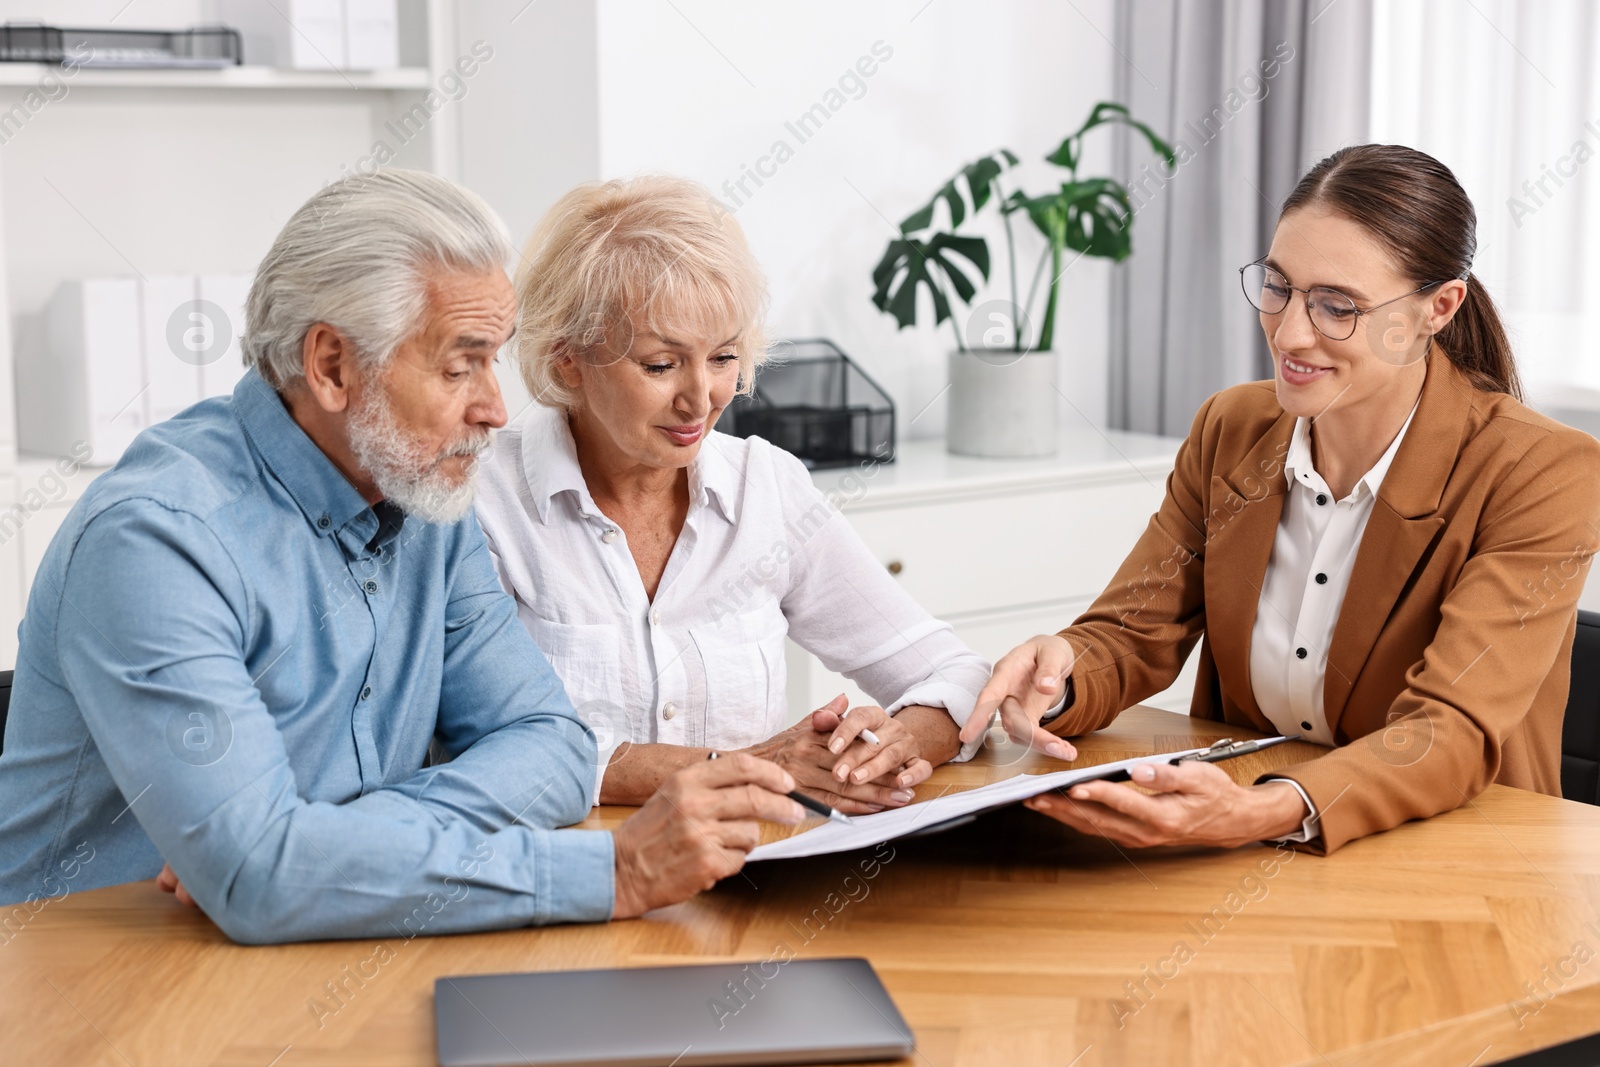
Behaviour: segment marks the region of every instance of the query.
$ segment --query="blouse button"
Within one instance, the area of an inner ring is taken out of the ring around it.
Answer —
[[[364,584],[365,591],[369,594],[376,594],[378,591],[378,583],[374,580],[369,579]]]
[[[650,616],[650,620],[653,625],[659,625],[661,620],[659,609],[652,609]]]
[[[1320,585],[1325,585],[1328,581],[1328,577],[1326,573],[1317,573],[1315,576],[1316,583]]]
[[[675,703],[669,701],[663,705],[661,712],[664,720],[670,720],[674,718],[677,713],[677,709]]]
[[[1300,725],[1303,730],[1307,732],[1312,732],[1313,728],[1311,723],[1307,721],[1303,721]]]
[[[609,544],[613,543],[617,540],[618,534],[618,530],[614,529],[608,529],[601,535],[601,539],[604,543]]]
[[[1316,503],[1320,506],[1325,505],[1328,501],[1327,495],[1319,493],[1316,497]]]
[[[1305,659],[1308,654],[1308,650],[1304,647],[1298,647],[1295,653],[1298,659]]]

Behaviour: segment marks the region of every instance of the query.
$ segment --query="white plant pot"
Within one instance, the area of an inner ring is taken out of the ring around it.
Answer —
[[[1059,443],[1057,369],[1056,352],[1017,353],[1009,350],[968,350],[948,353],[949,389],[946,449],[953,454],[990,458],[1021,458],[1049,456],[1057,453]]]

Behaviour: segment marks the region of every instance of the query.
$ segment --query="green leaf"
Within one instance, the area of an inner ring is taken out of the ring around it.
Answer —
[[[955,179],[951,179],[937,193],[935,199],[943,199],[947,204],[951,220],[950,229],[958,228],[966,216],[965,204],[956,186]]]
[[[1101,102],[1094,107],[1082,126],[1063,140],[1054,152],[1046,157],[1047,161],[1074,171],[1080,162],[1081,142],[1085,133],[1098,126],[1109,123],[1119,123],[1132,127],[1144,136],[1153,151],[1162,157],[1171,166],[1177,161],[1172,147],[1149,126],[1133,118],[1125,106],[1110,102]]]
[[[908,216],[899,224],[902,235],[907,235],[926,228],[931,222],[937,197],[922,208]]]
[[[930,252],[939,253],[946,249],[969,260],[979,271],[983,279],[987,282],[989,275],[990,259],[987,241],[981,237],[938,234],[929,242]]]
[[[1077,134],[1063,140],[1055,151],[1045,157],[1047,162],[1075,171],[1078,161]]]
[[[912,238],[900,238],[891,242],[873,272],[875,306],[893,315],[901,329],[915,324],[919,289],[926,286],[933,303],[937,324],[951,317],[951,301],[937,282],[941,277],[962,301],[969,302],[976,293],[976,286],[968,274],[952,257],[958,256],[970,262],[986,280],[989,265],[988,244],[981,238],[938,233],[925,242]]]
[[[964,303],[970,303],[976,292],[976,286],[966,274],[945,256],[937,253],[930,253],[930,265],[938,267],[944,275],[949,286],[954,290],[956,297]]]
[[[1065,246],[1085,254],[1121,261],[1131,252],[1130,228],[1132,220],[1132,210],[1126,189],[1118,183],[1109,179],[1093,179],[1087,181],[1063,184],[1059,197],[1068,216],[1065,232]]]
[[[1176,166],[1176,156],[1172,147],[1146,124],[1130,118],[1125,123],[1142,133],[1154,152],[1162,157],[1169,166]]]
[[[1059,244],[1065,220],[1064,205],[1059,193],[1037,197],[1017,197],[1017,208],[1025,211],[1038,230],[1053,244]]]
[[[890,241],[883,256],[873,270],[872,279],[874,286],[873,302],[881,310],[887,310],[889,298],[889,288],[894,276],[902,266],[903,257],[909,252],[907,242],[901,239]]]
[[[965,178],[971,198],[974,212],[980,210],[988,201],[992,193],[994,181],[1003,169],[993,156],[986,156],[963,168],[962,174]]]
[[[898,289],[891,298],[885,310],[894,316],[901,329],[915,324],[917,290],[920,283],[926,279],[926,268],[919,263],[908,265],[908,270]]]

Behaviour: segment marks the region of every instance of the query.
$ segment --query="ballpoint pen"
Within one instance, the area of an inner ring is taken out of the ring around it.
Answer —
[[[803,794],[798,791],[791,791],[786,795],[806,809],[827,819],[847,825],[851,825],[852,821],[849,817],[826,804]],[[713,749],[708,755],[707,760],[717,760],[721,754]]]
[[[868,728],[864,728],[860,731],[858,736],[865,740],[872,745],[881,746],[882,743],[876,734]],[[841,720],[847,717],[851,709],[847,709],[839,715]]]

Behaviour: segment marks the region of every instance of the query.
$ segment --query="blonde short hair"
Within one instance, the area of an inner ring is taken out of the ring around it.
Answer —
[[[749,393],[757,366],[766,358],[767,283],[731,213],[698,183],[669,175],[582,184],[562,197],[544,217],[531,238],[516,280],[519,307],[515,343],[522,377],[534,399],[551,406],[570,407],[575,398],[556,370],[564,355],[585,355],[631,343],[630,317],[641,314],[651,330],[664,337],[719,331],[728,320],[736,324],[740,393]]]

